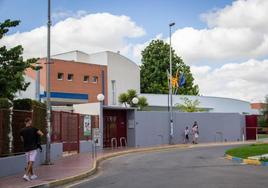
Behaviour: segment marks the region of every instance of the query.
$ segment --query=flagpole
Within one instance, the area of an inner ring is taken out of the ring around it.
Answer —
[[[173,134],[174,130],[172,129],[174,129],[173,124],[173,113],[172,108],[173,104],[172,97],[172,87],[171,83],[172,79],[172,57],[171,40],[171,27],[175,25],[175,23],[174,22],[169,24],[169,32],[170,42],[169,40],[170,44],[170,59],[169,57],[170,63],[169,61],[170,65],[170,73],[169,88],[170,104],[170,112],[169,110],[170,116],[170,131],[169,140],[169,144],[173,144]]]

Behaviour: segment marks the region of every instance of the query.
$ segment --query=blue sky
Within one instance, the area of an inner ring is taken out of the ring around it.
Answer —
[[[128,0],[56,0],[51,0],[52,12],[65,11],[71,11],[75,12],[81,10],[87,11],[89,13],[107,12],[116,15],[126,15],[130,17],[139,25],[145,28],[147,35],[143,37],[135,40],[142,40],[146,41],[146,39],[154,36],[159,33],[163,33],[166,37],[168,34],[168,23],[172,21],[176,22],[175,28],[181,28],[190,26],[196,28],[201,28],[206,27],[206,24],[200,20],[200,14],[213,9],[218,9],[230,4],[231,0],[155,0],[136,0],[134,1]],[[17,31],[24,32],[46,24],[47,14],[47,0],[0,0],[0,20],[4,20],[8,18],[13,19],[18,19],[22,21],[19,27],[13,32]],[[54,20],[54,25],[58,20]]]
[[[141,64],[141,52],[149,43],[152,39],[159,38],[168,42],[169,32],[168,24],[172,21],[177,23],[172,30],[172,46],[176,52],[191,68],[195,81],[200,86],[200,94],[205,95],[235,98],[255,102],[262,101],[268,90],[268,78],[267,74],[268,68],[268,0],[144,0],[52,0],[52,32],[51,49],[53,54],[74,50],[80,50],[90,54],[100,51],[108,50],[116,52],[120,51],[122,55],[126,56],[138,64]],[[47,0],[0,0],[0,22],[6,19],[18,19],[22,21],[19,26],[11,30],[7,36],[0,40],[0,44],[9,47],[20,44],[24,47],[24,58],[35,57],[44,57],[46,53]]]

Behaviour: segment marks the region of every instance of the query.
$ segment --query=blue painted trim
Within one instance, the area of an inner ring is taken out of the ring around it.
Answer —
[[[262,164],[261,162],[262,166],[268,166],[268,162],[262,162]]]
[[[88,94],[71,93],[55,92],[51,92],[50,94],[51,98],[57,98],[72,99],[77,99],[88,100]],[[45,98],[46,96],[46,92],[43,93],[45,94],[40,95],[40,98]]]
[[[232,161],[238,162],[241,163],[243,162],[243,159],[236,157],[232,157]]]

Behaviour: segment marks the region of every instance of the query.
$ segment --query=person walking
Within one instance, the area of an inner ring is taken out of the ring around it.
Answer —
[[[189,134],[190,132],[188,127],[187,125],[184,131],[185,139],[184,137],[184,142],[186,145],[189,141]]]
[[[38,143],[39,137],[43,136],[44,134],[38,129],[32,126],[32,119],[30,118],[26,118],[24,122],[25,123],[25,127],[21,129],[20,134],[21,139],[24,145],[24,149],[26,153],[26,159],[27,163],[26,172],[23,177],[24,180],[29,181],[37,178],[37,177],[33,172],[33,165],[35,161],[37,153]]]
[[[195,121],[192,127],[193,138],[193,142],[192,140],[193,144],[197,144],[197,140],[199,136],[199,134],[198,125],[196,121]]]

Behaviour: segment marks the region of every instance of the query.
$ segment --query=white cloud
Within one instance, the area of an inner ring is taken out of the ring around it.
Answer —
[[[126,40],[128,38],[133,38],[142,36],[146,33],[143,28],[136,25],[129,17],[122,15],[123,16],[118,16],[107,13],[98,13],[96,14],[90,14],[80,17],[70,17],[53,25],[51,29],[51,53],[54,54],[74,50],[80,50],[89,53],[106,50],[117,51],[121,51],[125,53],[129,49],[129,45]],[[47,30],[45,26],[43,26],[27,32],[17,33],[6,36],[1,39],[0,45],[7,45],[7,47],[11,47],[20,44],[24,47],[24,58],[35,57],[42,57],[46,55],[46,40]]]
[[[268,15],[268,1],[260,0],[240,0],[233,2],[230,6],[207,13],[201,15],[201,17],[207,24],[209,28],[197,29],[190,27],[178,29],[172,35],[173,46],[178,54],[189,64],[196,64],[202,62],[202,63],[206,62],[216,64],[216,63],[221,64],[227,61],[240,61],[252,58],[260,58],[267,57],[268,53],[268,21],[267,23]]]
[[[195,82],[199,85],[200,89],[200,93],[203,95],[215,96],[235,98],[250,101],[264,101],[264,96],[268,94],[268,78],[267,74],[268,66],[268,60],[258,61],[253,59],[239,64],[226,64],[214,70],[207,66],[192,66],[191,70],[195,79]]]
[[[268,1],[264,0],[237,0],[239,1],[234,1],[231,6],[226,6],[225,8],[214,11],[201,15],[201,18],[207,23],[209,27],[214,27],[235,28],[251,28],[257,31],[257,32],[264,31],[268,32],[268,25],[267,21],[268,13],[267,9],[268,5]]]
[[[268,56],[268,21],[267,23],[268,15],[268,1],[262,0],[238,0],[222,9],[215,10],[201,15],[201,17],[207,24],[209,28],[197,29],[190,27],[180,28],[173,32],[172,37],[172,45],[178,55],[182,57],[187,64],[201,64],[199,63],[221,64],[232,61],[244,61],[253,58],[264,58]],[[145,44],[149,44],[149,41],[142,44],[137,44],[134,50],[134,57],[138,57]]]

